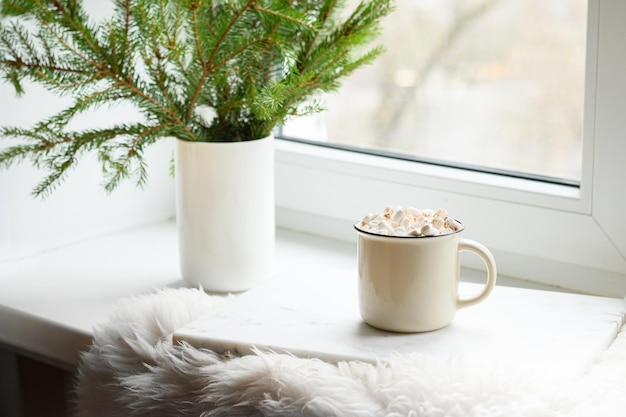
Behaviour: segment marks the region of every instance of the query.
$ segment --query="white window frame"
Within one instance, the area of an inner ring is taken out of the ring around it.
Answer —
[[[622,40],[626,38],[626,3],[621,0],[589,0],[582,177],[580,187],[564,186],[394,159],[281,140],[277,140],[276,179],[277,225],[349,241],[355,238],[352,223],[367,212],[377,211],[389,204],[411,205],[435,208],[444,207],[466,225],[465,237],[480,241],[493,251],[501,274],[590,293],[622,297],[626,295],[626,222],[622,220],[626,211],[626,53]],[[474,267],[473,260],[463,257],[461,262]]]

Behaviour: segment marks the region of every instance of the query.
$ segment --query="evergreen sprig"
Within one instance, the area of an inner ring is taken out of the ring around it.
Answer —
[[[0,168],[26,160],[48,170],[48,176],[33,190],[36,195],[48,194],[85,153],[96,152],[103,168],[106,190],[112,190],[123,178],[134,177],[140,186],[146,181],[143,153],[146,147],[164,137],[174,137],[182,140],[223,142],[253,140],[267,136],[278,125],[290,117],[304,115],[323,110],[317,102],[307,103],[318,93],[336,90],[343,78],[361,66],[371,63],[383,50],[379,47],[363,48],[378,34],[380,21],[391,11],[391,0],[365,0],[350,11],[342,0],[113,0],[113,17],[97,22],[92,21],[79,0],[3,0],[1,4],[0,39],[0,76],[12,85],[18,95],[24,93],[24,81],[36,82],[55,94],[72,97],[72,105],[28,128],[0,127],[0,136],[19,142],[0,150]],[[118,124],[105,128],[73,130],[68,127],[79,114],[128,101],[140,111],[143,121],[133,124]],[[211,121],[203,120],[196,110],[202,106],[212,107],[217,116]]]

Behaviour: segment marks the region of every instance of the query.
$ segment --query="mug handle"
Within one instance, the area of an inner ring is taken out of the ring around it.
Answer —
[[[459,252],[464,251],[472,252],[481,258],[487,268],[487,280],[481,292],[471,298],[463,299],[457,297],[457,309],[467,307],[478,303],[486,299],[494,287],[496,282],[497,272],[495,260],[491,252],[483,245],[473,240],[461,238],[459,244]]]

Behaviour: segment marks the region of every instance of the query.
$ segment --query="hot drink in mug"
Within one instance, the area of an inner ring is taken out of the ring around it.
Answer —
[[[490,251],[480,243],[461,237],[464,227],[461,222],[448,216],[446,210],[419,210],[414,208],[388,207],[382,213],[365,216],[354,225],[357,232],[360,314],[365,322],[379,329],[398,332],[421,332],[434,330],[447,326],[452,320],[458,309],[476,304],[485,299],[494,287],[497,273],[494,259]],[[480,257],[487,267],[487,282],[479,293],[471,298],[459,298],[458,291],[460,270],[459,255],[460,251],[469,251]]]

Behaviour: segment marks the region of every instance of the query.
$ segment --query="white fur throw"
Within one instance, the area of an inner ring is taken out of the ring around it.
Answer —
[[[288,355],[265,353],[241,357],[227,357],[186,345],[172,345],[172,331],[228,301],[193,289],[169,289],[124,301],[106,323],[94,329],[93,347],[82,355],[76,387],[78,395],[78,416],[204,416],[390,416],[485,417],[626,416],[626,332],[622,333],[586,374],[575,380],[494,368],[482,367],[456,359],[445,360],[419,355],[397,358],[384,364],[373,365],[357,362],[326,363],[318,360],[296,358]]]

